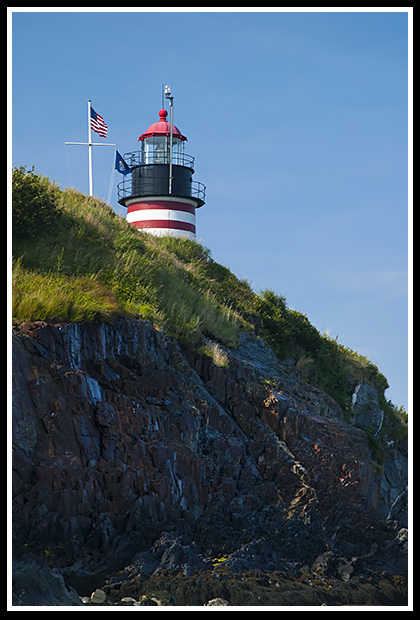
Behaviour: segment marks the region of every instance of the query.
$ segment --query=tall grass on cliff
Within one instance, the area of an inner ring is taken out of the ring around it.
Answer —
[[[109,320],[118,310],[118,305],[108,290],[93,277],[64,276],[52,271],[48,273],[40,273],[35,270],[29,270],[22,267],[20,258],[14,262],[12,278],[14,295],[13,296],[13,318],[17,321],[30,319],[45,320],[61,320],[69,322],[92,320]]]
[[[171,238],[156,238],[135,230],[106,204],[95,198],[87,197],[72,189],[62,191],[47,179],[21,167],[13,170],[13,321],[36,319],[74,321],[98,319],[107,320],[120,316],[146,318],[179,338],[198,342],[204,335],[232,346],[237,342],[239,329],[247,324],[243,313],[253,309],[253,294],[247,283],[239,281],[230,271],[213,261],[208,250],[194,241]],[[37,209],[45,215],[39,221],[34,215]]]

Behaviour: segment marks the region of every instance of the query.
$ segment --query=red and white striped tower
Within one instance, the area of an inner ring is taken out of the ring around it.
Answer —
[[[131,169],[131,173],[118,187],[119,203],[127,208],[127,220],[132,226],[158,236],[168,235],[195,239],[196,233],[196,209],[204,205],[205,199],[205,185],[193,180],[194,166],[194,158],[184,152],[185,143],[187,139],[173,123],[173,101],[167,86],[167,96],[170,100],[171,108],[171,122],[167,122],[167,110],[161,109],[159,113],[159,120],[151,125],[138,139],[141,143],[141,150],[123,154],[123,159]]]

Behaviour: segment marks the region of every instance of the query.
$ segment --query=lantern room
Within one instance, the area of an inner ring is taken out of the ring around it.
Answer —
[[[168,164],[171,153],[171,124],[166,120],[168,112],[162,108],[159,113],[159,121],[151,125],[148,130],[137,139],[142,142],[141,149],[142,159],[144,163],[153,164]],[[172,162],[180,165],[184,165],[184,144],[187,138],[181,134],[178,128],[172,125]]]

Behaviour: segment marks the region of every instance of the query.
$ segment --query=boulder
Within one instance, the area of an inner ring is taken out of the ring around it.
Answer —
[[[218,597],[208,601],[204,606],[229,606],[229,602],[222,598]]]
[[[136,604],[137,602],[137,600],[135,598],[131,597],[123,597],[120,601],[119,605],[126,606],[132,606]]]
[[[374,436],[378,435],[382,426],[384,414],[379,405],[378,392],[377,388],[366,383],[359,383],[354,392],[352,398],[352,407],[354,415],[354,424],[365,429],[370,428]]]
[[[96,589],[91,595],[90,603],[97,605],[104,605],[107,603],[107,599],[106,594],[103,589]]]
[[[148,595],[143,595],[137,603],[134,604],[137,606],[158,606],[158,602],[151,597],[147,596]]]

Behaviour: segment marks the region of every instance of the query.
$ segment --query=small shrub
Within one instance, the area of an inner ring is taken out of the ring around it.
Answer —
[[[312,367],[314,363],[314,360],[310,357],[304,354],[303,354],[297,362],[295,366],[296,370],[298,370],[302,373],[302,377],[306,380],[309,379],[311,372]]]
[[[207,356],[211,358],[214,364],[219,367],[227,368],[229,365],[229,357],[222,349],[218,343],[214,342],[207,342],[200,348],[200,352]]]
[[[34,169],[27,171],[25,166],[13,169],[12,176],[12,229],[13,235],[18,236],[35,237],[38,232],[41,228],[50,224],[55,220],[58,214],[58,188],[50,182],[48,178],[34,172]]]

